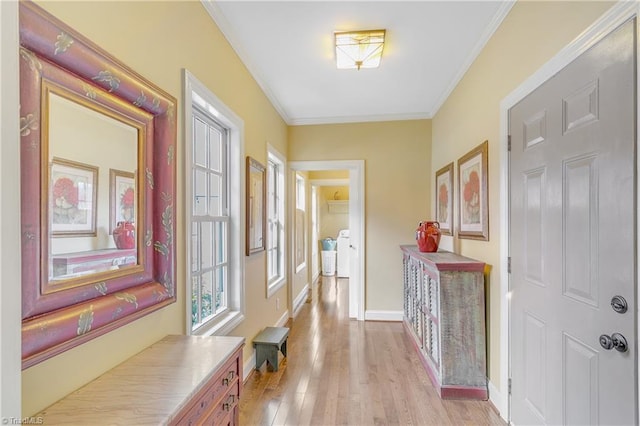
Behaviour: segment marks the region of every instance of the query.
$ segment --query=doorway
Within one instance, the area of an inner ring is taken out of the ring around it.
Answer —
[[[348,171],[314,171],[309,173],[309,182],[311,186],[311,246],[312,282],[315,282],[320,275],[334,275],[338,278],[348,278],[349,244],[342,244],[343,240],[338,237],[344,232],[348,237],[349,221],[349,184]],[[325,257],[324,248],[320,242],[328,238],[334,241],[335,246],[332,251],[336,252]],[[345,260],[347,271],[343,271]],[[323,260],[330,260],[325,264]]]
[[[348,179],[349,191],[349,200],[348,204],[349,214],[350,245],[349,268],[350,272],[349,281],[349,317],[358,320],[364,320],[364,261],[365,257],[364,236],[364,160],[338,160],[334,161],[300,161],[288,162],[291,175],[295,176],[297,172],[348,170],[349,175]],[[296,295],[292,294],[292,286],[289,285],[289,300],[291,304]],[[312,283],[312,268],[308,268],[308,280]],[[295,213],[292,208],[290,218],[294,217]],[[306,264],[312,264],[308,258]],[[289,312],[294,312],[292,305]],[[291,241],[294,247],[293,235]],[[290,263],[295,264],[295,260]]]

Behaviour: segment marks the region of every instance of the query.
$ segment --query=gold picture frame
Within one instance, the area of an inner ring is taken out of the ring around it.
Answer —
[[[135,173],[113,169],[109,169],[110,183],[109,191],[110,201],[110,209],[109,234],[113,234],[113,231],[119,222],[135,222],[137,208],[136,195],[137,195]]]
[[[96,236],[98,167],[74,161],[53,157],[51,164],[51,196],[50,200],[51,218],[51,233],[53,237]]]
[[[436,219],[439,223],[442,235],[453,235],[453,195],[454,189],[453,178],[454,168],[453,161],[437,171],[435,175],[435,189],[436,198],[435,202],[436,210]]]
[[[458,238],[488,241],[489,237],[488,181],[488,141],[485,141],[458,159]]]

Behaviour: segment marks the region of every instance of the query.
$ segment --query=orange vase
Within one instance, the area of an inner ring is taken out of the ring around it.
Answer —
[[[441,236],[441,232],[439,226],[439,222],[433,221],[421,221],[416,231],[416,238],[419,250],[422,252],[437,252]]]

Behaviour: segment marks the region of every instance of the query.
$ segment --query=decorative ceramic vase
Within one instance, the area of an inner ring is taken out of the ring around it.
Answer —
[[[120,221],[122,222],[118,222],[116,227],[113,231],[113,238],[117,248],[120,249],[131,249],[135,248],[135,225],[131,222]]]
[[[416,231],[416,238],[419,250],[422,252],[437,252],[441,236],[441,232],[439,226],[439,222],[433,221],[421,221]]]

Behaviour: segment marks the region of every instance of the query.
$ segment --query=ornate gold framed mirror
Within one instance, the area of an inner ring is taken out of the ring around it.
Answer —
[[[131,70],[75,31],[31,2],[20,2],[21,221],[22,241],[22,347],[23,369],[125,324],[175,301],[175,269],[176,99]]]

